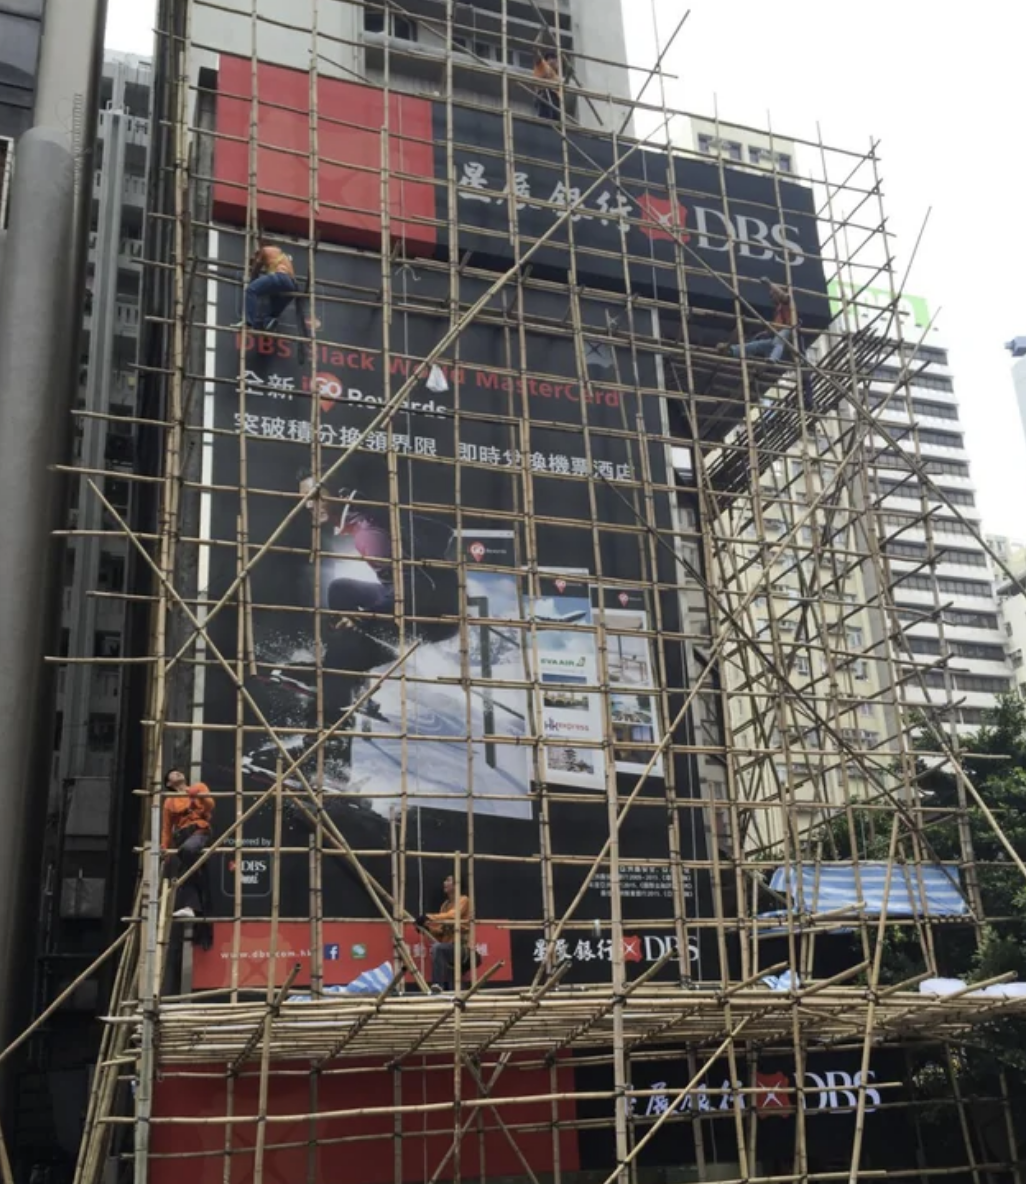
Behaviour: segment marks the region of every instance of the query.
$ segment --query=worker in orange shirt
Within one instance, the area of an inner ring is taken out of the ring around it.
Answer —
[[[279,247],[261,243],[257,248],[250,263],[250,277],[245,296],[245,313],[244,324],[253,329],[266,331],[273,329],[298,290],[292,258]],[[261,302],[266,302],[266,316],[261,311]]]
[[[215,804],[205,784],[188,785],[184,774],[175,767],[166,773],[165,786],[170,795],[163,801],[161,846],[166,862],[166,873],[169,879],[179,879],[194,865],[211,840],[211,825]],[[191,918],[202,912],[202,895],[201,886],[197,875],[191,877],[179,888],[173,916],[177,918]]]
[[[536,96],[536,114],[541,118],[555,120],[560,118],[561,105],[559,88],[560,78],[559,57],[554,48],[536,51],[536,60],[533,72],[535,78],[541,83]]]
[[[470,909],[469,897],[462,894],[455,900],[455,880],[450,875],[443,883],[443,900],[439,912],[418,916],[415,923],[436,939],[431,951],[432,957],[432,989],[436,991],[451,991],[454,983],[455,949],[456,929],[459,925],[462,951],[460,962],[467,966],[470,962],[469,939]]]

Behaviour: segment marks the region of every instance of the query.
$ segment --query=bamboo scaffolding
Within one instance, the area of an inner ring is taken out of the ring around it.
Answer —
[[[138,896],[124,932],[0,1057],[27,1041],[108,956],[121,954],[75,1184],[100,1184],[113,1134],[132,1131],[135,1184],[213,1153],[152,1146],[167,1131],[217,1129],[226,1183],[241,1160],[257,1184],[280,1173],[279,1153],[305,1150],[307,1184],[321,1178],[324,1148],[390,1146],[393,1184],[403,1184],[416,1154],[424,1181],[488,1179],[501,1146],[531,1183],[565,1184],[567,1133],[608,1132],[605,1184],[643,1183],[645,1151],[687,1124],[699,1178],[749,1184],[1022,1174],[1009,1082],[987,1102],[1001,1107],[1010,1162],[992,1164],[953,1054],[993,1021],[1026,1019],[1026,1001],[999,977],[939,996],[921,990],[942,966],[943,928],[980,936],[988,923],[980,881],[992,867],[1026,867],[971,775],[953,722],[960,689],[940,582],[930,588],[939,652],[913,656],[903,580],[934,577],[955,533],[973,540],[1023,590],[943,484],[919,434],[884,417],[912,406],[927,330],[905,341],[875,142],[862,152],[802,139],[821,241],[812,263],[838,284],[834,319],[814,345],[773,369],[716,352],[713,338],[774,330],[753,302],[736,236],[707,232],[722,266],[695,251],[682,211],[701,198],[730,226],[734,162],[703,156],[712,192],[683,186],[671,158],[702,155],[672,144],[665,65],[688,17],[676,22],[631,100],[585,86],[590,66],[623,66],[567,47],[560,6],[499,0],[484,13],[448,0],[368,1],[385,32],[371,42],[311,4],[289,24],[256,1],[163,0],[158,28],[165,69],[154,125],[170,143],[155,163],[151,224],[170,233],[172,257],[142,260],[170,293],[145,310],[146,327],[165,348],[141,356],[138,372],[161,396],[127,422],[163,434],[162,469],[123,476],[160,497],[156,529],[136,530],[102,489],[103,473],[70,465],[114,526],[62,537],[124,542],[154,587],[119,595],[153,611],[149,654],[53,661],[151,667]],[[209,197],[216,150],[244,152],[242,257],[264,240],[263,210],[298,199],[261,168],[261,119],[305,120],[306,147],[281,147],[281,159],[304,165],[306,208],[281,239],[306,266],[307,323],[274,332],[303,362],[289,417],[310,429],[290,446],[312,478],[305,491],[262,488],[260,470],[263,401],[243,347],[230,373],[213,373],[226,291],[239,298]],[[224,881],[226,988],[171,983],[179,937],[159,846],[163,758],[188,749],[197,768],[208,743],[231,744],[234,766],[212,790],[227,819],[185,881],[244,851],[260,813],[271,819],[269,900],[247,899],[240,858]],[[328,608],[320,526],[299,530],[307,504],[337,502],[338,482],[381,452],[386,491],[365,503],[388,527],[394,608],[382,613]],[[594,671],[574,691],[601,700],[601,734],[578,745],[603,771],[588,791],[548,776],[561,741],[545,733],[544,624],[534,610],[556,577],[588,584],[592,616],[560,628],[595,651]],[[962,1164],[933,1164],[910,1083],[870,1077],[879,1049],[941,1049]],[[512,537],[510,564],[469,561],[461,544],[436,565],[458,588],[459,610],[438,617],[419,599],[417,577],[434,571],[402,532],[409,515],[442,517],[459,545],[485,525]],[[442,866],[471,904],[467,928],[454,926],[452,994],[430,995],[406,927],[436,902],[427,879]],[[810,1131],[816,1059],[842,1050],[856,1065],[844,1170],[821,1170]],[[478,20],[502,62],[550,37],[563,55],[558,118],[538,123],[556,153],[536,159],[517,141],[537,84],[480,52]],[[453,500],[424,502],[403,409],[434,365],[444,369],[451,407],[438,410],[454,454],[430,457]],[[390,978],[372,994],[337,993],[331,978],[332,925],[374,924],[391,939]],[[323,413],[319,371],[335,350],[383,378],[364,427],[338,446]],[[320,240],[325,221],[365,216],[331,179],[347,169],[380,200],[379,273],[332,281],[367,251]],[[358,163],[339,159],[337,144],[366,127],[325,110],[321,83],[341,77],[378,87],[382,101],[375,149]],[[193,65],[214,49],[192,31],[198,14],[246,25],[247,94],[218,89]],[[612,698],[629,690],[614,668],[626,637],[647,653],[650,738],[620,740]],[[409,163],[423,139],[402,114],[411,71],[432,82],[444,178],[418,176]],[[260,50],[268,36],[307,39],[306,102],[263,92]],[[911,1114],[920,1171],[866,1163],[871,1109]],[[394,752],[395,783],[329,787],[330,749],[362,741]],[[394,657],[370,675],[327,663],[334,631],[394,627]],[[783,1056],[792,1067],[793,1148],[771,1171],[765,1076]],[[499,229],[468,226],[457,172],[471,151],[504,179],[485,196],[508,216]],[[516,962],[534,938],[536,970],[530,985],[506,987],[502,960],[479,969],[474,954],[490,926],[506,930]],[[267,569],[302,558],[312,566],[313,608],[278,604],[264,592]],[[311,710],[277,725],[251,684],[278,675],[310,686]],[[805,216],[776,163],[744,166],[766,183],[753,207],[774,224]],[[223,1110],[192,1115],[160,1109],[160,1087],[174,1081],[222,1084]],[[275,663],[257,644],[268,613],[310,629],[313,652]],[[520,226],[518,178],[532,164],[558,175],[560,190],[527,203],[550,222],[540,235]],[[491,878],[533,875],[535,902],[497,917],[477,907]],[[473,579],[514,570],[517,620],[470,606]],[[619,202],[619,243],[594,248],[579,223],[600,193]],[[434,735],[418,705],[432,688],[462,696],[457,730]],[[492,837],[493,816],[526,805],[533,847],[513,854]],[[380,341],[336,341],[317,311],[381,319]],[[654,159],[668,153],[648,183],[670,210],[664,219],[639,203],[621,169]],[[475,671],[474,649],[504,630],[522,673]],[[457,747],[466,782],[425,789],[416,765]],[[927,874],[940,868],[968,908],[945,918],[928,907]],[[489,784],[487,761],[524,756],[530,795]],[[345,873],[367,897],[363,915],[332,916],[327,891]],[[421,630],[444,622],[458,663],[437,677]],[[885,981],[886,941],[899,933],[923,970]],[[556,531],[571,531],[589,569],[545,566]],[[463,121],[488,114],[502,122],[502,146],[462,142]],[[224,100],[246,105],[246,134],[226,136],[207,117]],[[842,925],[852,932],[851,964],[822,972],[824,946]],[[509,445],[509,464],[484,463],[469,446],[485,426]],[[267,927],[267,971],[244,979],[247,934]],[[640,594],[645,609],[633,632],[607,610],[608,596]],[[440,849],[423,817],[434,809],[460,817],[452,849]],[[273,784],[255,789],[245,770],[255,741],[272,753]],[[954,778],[957,806],[931,806],[921,787],[938,770]],[[508,505],[474,505],[475,481],[500,470]],[[851,869],[852,901],[832,908],[824,889],[837,863]],[[1008,861],[978,861],[969,820],[986,825]],[[642,967],[629,962],[625,942],[655,932],[666,945]],[[309,965],[280,970],[297,919],[308,935]],[[380,836],[358,841],[345,809],[388,816]],[[203,718],[204,687],[228,683],[231,715]],[[581,851],[563,832],[571,811],[597,829],[599,841]],[[573,416],[546,414],[540,388],[577,392]],[[516,696],[521,729],[505,735],[493,719],[500,695]],[[431,187],[434,213],[398,214],[410,185]],[[953,818],[959,833],[959,859],[942,862],[933,841]],[[687,1084],[636,1088],[637,1075],[663,1063]],[[583,470],[546,464],[547,438],[581,454]],[[482,413],[469,396],[477,372],[495,383],[494,412]],[[304,1113],[286,1113],[280,1088],[309,1076]],[[286,902],[288,870],[301,865],[310,879],[304,903]],[[601,981],[579,983],[572,971],[598,942]],[[238,479],[188,457],[231,449]],[[781,251],[787,287],[801,297],[810,273]],[[387,1105],[361,1096],[361,1085],[388,1070]],[[612,291],[589,283],[596,258],[620,275]],[[446,241],[437,258],[416,258],[415,234]],[[913,566],[897,552],[913,528],[925,537]],[[691,290],[700,280],[716,288],[716,308],[698,308]],[[630,897],[636,875],[663,886],[642,905]],[[239,407],[235,430],[214,422],[218,398]],[[471,334],[481,327],[497,345],[485,368]],[[636,825],[659,833],[658,849],[636,854]],[[523,1140],[540,1132],[551,1150],[541,1168]],[[399,698],[388,720],[370,714],[376,693]],[[336,711],[329,688],[340,678],[358,687]],[[565,277],[544,270],[553,243],[566,255]],[[606,394],[620,413],[597,423],[591,404]],[[919,695],[939,710],[913,722],[907,707]],[[396,19],[420,25],[421,42],[393,35]],[[914,511],[896,511],[889,494],[914,489]],[[611,360],[600,382],[588,367],[596,347]],[[664,239],[672,259],[630,244]],[[603,1085],[584,1088],[582,1069],[601,1069]],[[309,828],[300,841],[286,833],[286,817]],[[235,508],[215,530],[211,506]],[[507,261],[490,268],[482,239]],[[602,457],[630,458],[619,475]]]

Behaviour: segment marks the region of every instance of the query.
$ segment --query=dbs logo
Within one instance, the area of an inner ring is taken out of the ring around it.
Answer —
[[[691,236],[685,232],[687,218],[687,209],[678,202],[676,206],[676,217],[677,235],[674,231],[673,204],[669,198],[658,198],[647,193],[637,199],[642,214],[649,224],[640,225],[641,231],[653,241],[675,241],[678,234],[681,242],[688,242]]]

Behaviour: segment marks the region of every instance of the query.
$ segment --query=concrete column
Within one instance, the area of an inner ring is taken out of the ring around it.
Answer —
[[[0,1046],[11,1034],[10,1028],[31,1001],[32,977],[28,923],[37,915],[36,884],[52,742],[52,695],[43,662],[44,650],[55,641],[51,607],[58,584],[53,530],[59,526],[63,484],[56,479],[51,466],[64,459],[72,399],[70,351],[77,338],[68,291],[72,278],[72,230],[75,205],[74,160],[66,133],[33,128],[20,139],[4,258],[7,283],[0,285],[0,523],[0,714],[8,742],[4,776],[0,778],[0,969]]]

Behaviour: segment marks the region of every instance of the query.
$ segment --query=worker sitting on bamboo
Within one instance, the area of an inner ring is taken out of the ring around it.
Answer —
[[[743,353],[746,358],[765,358],[772,364],[780,362],[787,348],[794,345],[798,324],[797,310],[787,288],[771,282],[766,276],[762,280],[768,287],[770,296],[774,304],[774,313],[770,330],[760,333],[753,338],[733,345],[723,341],[717,347],[718,351],[738,357]]]
[[[416,926],[426,930],[435,940],[432,950],[432,989],[438,991],[450,991],[454,989],[455,946],[456,926],[459,925],[461,945],[461,965],[465,968],[470,962],[469,937],[470,909],[468,896],[462,894],[455,900],[455,879],[451,875],[444,880],[442,905],[438,913],[424,914],[416,918]]]
[[[166,873],[169,879],[179,879],[195,865],[211,840],[211,825],[215,804],[205,784],[188,785],[184,773],[173,767],[166,775],[165,785],[172,795],[164,799],[162,815],[161,848],[164,855]],[[203,884],[198,873],[193,875],[178,889],[174,918],[192,918],[203,913]]]
[[[560,118],[561,104],[559,86],[560,80],[559,57],[554,49],[539,50],[536,55],[536,60],[533,72],[535,77],[542,83],[537,92],[536,99],[536,114],[541,118],[555,120]]]
[[[298,290],[291,257],[278,247],[262,243],[255,252],[250,264],[249,281],[245,294],[245,319],[237,327],[247,326],[253,329],[267,331],[273,329]]]

